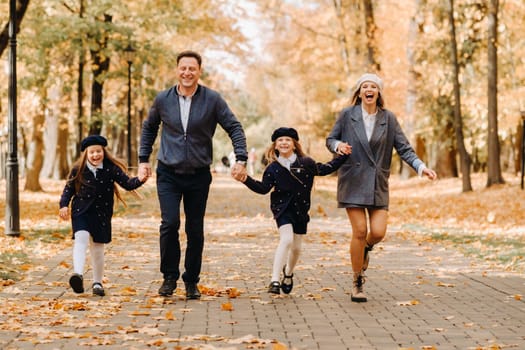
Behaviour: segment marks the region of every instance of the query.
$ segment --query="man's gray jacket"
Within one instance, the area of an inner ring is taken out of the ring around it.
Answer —
[[[153,145],[157,136],[159,128],[162,124],[160,144],[160,148],[157,155],[157,159],[164,164],[181,171],[198,169],[211,166],[213,158],[213,138],[217,125],[221,126],[229,136],[232,142],[236,159],[245,161],[247,157],[246,139],[242,126],[218,92],[204,86],[199,85],[192,98],[188,124],[185,132],[182,124],[179,100],[176,85],[161,92],[156,96],[147,118],[143,124],[139,152],[139,162],[148,162],[153,149]]]

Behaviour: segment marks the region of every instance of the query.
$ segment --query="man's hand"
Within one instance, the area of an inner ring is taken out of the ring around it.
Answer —
[[[151,165],[148,163],[139,163],[138,170],[138,175],[137,175],[140,181],[143,182],[147,180],[148,178],[152,176],[152,172]]]
[[[246,180],[247,176],[247,171],[245,165],[243,165],[239,163],[236,162],[232,168],[231,173],[232,177],[238,181],[244,182]]]

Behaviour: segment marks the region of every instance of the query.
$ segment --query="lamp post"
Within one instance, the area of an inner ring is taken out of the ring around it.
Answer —
[[[17,145],[17,89],[16,66],[16,0],[10,0],[9,43],[8,102],[8,155],[6,165],[6,200],[5,233],[10,236],[20,236],[19,199],[18,174]]]
[[[128,64],[128,81],[127,104],[127,156],[128,172],[131,167],[131,108],[131,68],[135,54],[136,50],[129,44],[124,50],[124,57]]]

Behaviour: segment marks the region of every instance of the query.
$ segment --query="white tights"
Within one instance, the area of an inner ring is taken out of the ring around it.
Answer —
[[[299,258],[302,241],[302,235],[298,234],[294,234],[292,224],[287,224],[279,227],[280,240],[275,255],[273,266],[272,277],[271,281],[280,281],[279,276],[286,262],[286,270],[285,272],[288,276],[292,274]]]
[[[82,275],[84,274],[85,263],[86,259],[86,254],[89,242],[92,262],[93,274],[93,283],[99,282],[101,284],[104,270],[104,244],[94,242],[89,232],[84,230],[75,232],[73,252],[73,268],[75,273]]]

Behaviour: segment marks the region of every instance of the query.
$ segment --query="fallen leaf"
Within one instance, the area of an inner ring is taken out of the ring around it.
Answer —
[[[455,285],[450,283],[437,282],[436,285],[436,286],[443,287],[455,287]]]
[[[413,300],[407,301],[401,301],[396,303],[397,306],[409,306],[418,305],[420,302],[418,300],[414,299]]]
[[[233,311],[233,305],[229,302],[221,304],[221,310],[226,311]]]

